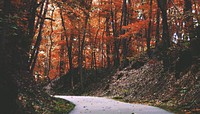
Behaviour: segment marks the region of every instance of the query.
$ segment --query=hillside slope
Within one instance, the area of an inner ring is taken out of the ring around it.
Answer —
[[[88,85],[87,91],[83,94],[86,95],[105,96],[123,100],[123,101],[130,102],[147,103],[158,106],[163,107],[172,108],[172,110],[186,110],[195,113],[199,113],[200,109],[200,97],[199,99],[200,93],[200,63],[199,59],[194,60],[197,61],[191,65],[191,66],[180,73],[180,78],[178,79],[175,78],[175,70],[164,71],[163,68],[162,62],[156,59],[152,59],[148,60],[145,59],[145,63],[140,68],[135,67],[135,61],[127,67],[121,70],[118,70],[115,74],[103,79],[99,82]]]

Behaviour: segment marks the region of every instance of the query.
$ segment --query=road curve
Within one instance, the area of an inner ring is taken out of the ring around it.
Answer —
[[[172,114],[172,113],[156,107],[146,105],[138,104],[134,104],[126,103],[102,97],[81,96],[59,96],[57,95],[53,97],[55,97],[65,99],[74,103],[77,106],[69,113],[72,114]]]

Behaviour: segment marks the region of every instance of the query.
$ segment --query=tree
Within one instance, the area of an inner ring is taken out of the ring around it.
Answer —
[[[128,61],[126,57],[127,57],[127,53],[128,49],[127,44],[127,38],[123,38],[122,40],[123,52],[123,67],[126,67],[128,63]],[[128,24],[127,21],[128,20],[127,17],[127,5],[126,0],[123,0],[122,11],[122,17],[121,24],[122,22],[123,26],[126,26]],[[125,34],[125,30],[123,30],[122,29],[121,34]]]
[[[158,7],[159,7],[162,13],[161,16],[162,14],[162,41],[163,61],[164,69],[166,70],[169,66],[169,59],[167,55],[167,50],[170,46],[170,39],[168,27],[167,16],[167,2],[168,4],[167,0],[164,0],[160,1],[162,0],[157,0]]]
[[[39,30],[37,37],[37,38],[36,42],[32,51],[31,57],[29,61],[30,73],[33,73],[33,71],[35,67],[36,61],[38,56],[40,44],[41,44],[42,37],[42,33],[43,27],[45,21],[46,15],[48,8],[49,0],[44,0],[41,7],[40,14],[42,15],[39,15],[38,19],[40,19]],[[44,13],[43,11],[44,8]]]
[[[12,114],[17,113],[18,106],[17,103],[19,90],[20,92],[24,85],[25,86],[29,87],[29,86],[33,80],[29,76],[27,68],[28,64],[28,51],[30,48],[30,42],[27,25],[28,27],[28,24],[27,17],[29,17],[29,13],[26,12],[28,6],[34,5],[29,1],[28,2],[18,1],[5,0],[0,3],[2,7],[0,7],[2,11],[0,14],[3,21],[0,22],[1,27],[0,32],[1,37],[0,42],[0,49],[1,47],[0,56],[1,61],[0,64],[0,74],[1,72],[0,81],[0,87],[1,95],[0,99],[1,103],[0,104],[1,108],[0,113],[3,114]]]
[[[147,39],[147,52],[149,57],[151,57],[150,47],[151,35],[150,37],[151,33],[151,29],[152,19],[152,0],[150,0],[149,6],[150,4],[149,18],[148,28]]]

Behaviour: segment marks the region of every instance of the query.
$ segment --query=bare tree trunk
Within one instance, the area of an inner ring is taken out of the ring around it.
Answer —
[[[156,17],[156,48],[158,48],[158,45],[160,41],[160,25],[159,27],[160,23],[160,9],[158,7]]]
[[[120,65],[119,49],[119,40],[117,39],[117,35],[115,23],[114,18],[115,17],[114,14],[112,6],[112,2],[113,4],[112,0],[110,0],[111,9],[110,14],[111,12],[111,22],[113,34],[114,40],[114,66],[117,67]]]
[[[149,18],[148,28],[147,39],[147,52],[150,59],[151,55],[151,51],[150,49],[151,43],[150,45],[151,37],[151,27],[152,23],[151,25],[152,21],[152,0],[150,0],[150,4],[148,5],[150,5]]]
[[[30,73],[32,74],[35,66],[39,51],[40,44],[42,39],[42,32],[45,19],[48,7],[49,1],[50,0],[46,0],[46,2],[45,6],[44,11],[41,17],[42,17],[40,24],[39,31],[35,45],[31,55],[31,58],[29,62],[30,69]]]
[[[84,28],[82,42],[81,41],[79,38],[79,45],[80,43],[79,48],[79,65],[78,63],[79,67],[79,73],[81,81],[81,87],[83,91],[84,87],[83,82],[84,82],[83,75],[83,54],[85,43],[86,31],[88,23],[89,18],[89,14],[87,14],[85,19]]]
[[[161,13],[162,17],[162,25],[163,31],[162,35],[163,45],[164,47],[162,48],[166,48],[170,47],[170,40],[168,27],[167,18],[167,0],[163,0],[161,1],[159,0],[159,4],[161,4],[159,6],[161,10],[162,14]]]
[[[73,63],[72,48],[72,44],[73,38],[74,36],[72,31],[70,38],[70,40],[69,45],[67,49],[68,49],[68,53],[69,65],[69,72],[71,79],[71,86],[73,90],[74,88],[74,79],[73,72],[74,68]]]
[[[188,38],[187,37],[189,37],[189,39],[193,38],[194,36],[193,32],[192,34],[194,27],[193,21],[192,10],[192,4],[191,0],[184,0],[184,14],[186,18],[185,21],[185,30],[184,28],[185,31],[186,37],[187,35],[186,40],[185,38],[186,42]]]
[[[82,41],[81,41],[79,36],[79,52],[78,56],[79,54],[78,61],[79,73],[81,81],[80,84],[81,82],[81,87],[82,91],[84,89],[84,85],[83,82],[84,84],[83,71],[83,54],[85,43],[86,34],[87,30],[86,32],[87,28],[89,19],[89,12],[84,12],[85,14],[85,18],[83,34]],[[89,1],[88,1],[87,5],[85,7],[86,10],[89,11],[90,11],[92,3],[92,0],[91,0]],[[85,5],[85,1],[81,1],[83,5],[84,3]]]
[[[109,70],[111,66],[110,55],[110,46],[109,41],[106,41],[106,48],[107,62],[107,67]],[[109,21],[110,19],[108,15],[106,18],[106,37],[109,37],[110,36],[109,25]]]
[[[162,49],[163,53],[163,65],[165,70],[167,70],[170,64],[169,58],[167,54],[167,50],[170,46],[170,40],[168,27],[167,18],[167,0],[164,0],[160,1],[162,0],[157,0],[158,4],[159,7],[162,13],[162,32],[163,30],[162,35],[162,43],[163,41],[162,47],[163,51]]]
[[[127,38],[123,38],[122,40],[122,44],[123,50],[122,49],[123,53],[123,64],[122,62],[123,67],[126,67],[128,65],[127,54],[128,49],[127,44]],[[128,24],[127,21],[127,9],[126,0],[123,0],[122,11],[122,18],[121,22],[123,25],[124,26],[126,26]],[[125,30],[121,30],[121,34],[125,34]],[[120,27],[122,28],[122,26]]]
[[[62,19],[62,24],[64,32],[64,34],[66,38],[66,45],[68,52],[69,66],[69,71],[71,83],[71,87],[74,88],[74,80],[72,72],[73,68],[73,63],[72,58],[73,60],[72,53],[72,46],[73,36],[74,38],[73,32],[71,33],[70,38],[69,40],[67,36],[67,31],[65,30],[67,30],[65,26],[64,19],[62,12],[62,10],[60,7],[61,12],[60,10],[61,21]]]
[[[51,80],[49,74],[50,74],[51,66],[51,55],[53,43],[52,39],[53,29],[53,21],[51,20],[50,26],[51,26],[51,30],[49,38],[50,43],[48,53],[48,58],[47,56],[48,60],[48,67],[47,74],[48,82],[50,83]],[[53,16],[55,8],[54,8],[51,13],[51,19],[54,19],[53,18]]]
[[[106,32],[103,32],[102,37],[101,48],[102,60],[102,67],[103,69],[105,65],[103,64],[105,63],[104,58],[105,57],[104,54],[104,33]]]

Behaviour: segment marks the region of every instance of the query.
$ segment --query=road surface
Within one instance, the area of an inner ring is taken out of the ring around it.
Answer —
[[[134,104],[126,103],[102,97],[81,96],[80,96],[56,96],[54,97],[65,99],[69,101],[70,101],[76,105],[74,109],[68,114],[172,114],[172,113],[156,107],[146,105],[138,104]]]

